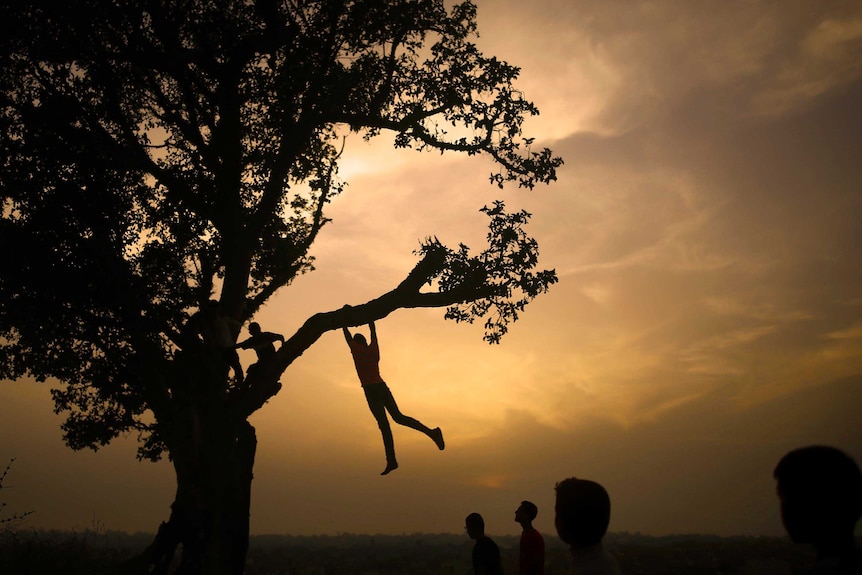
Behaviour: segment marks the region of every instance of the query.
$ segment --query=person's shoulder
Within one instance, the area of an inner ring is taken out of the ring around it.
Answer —
[[[491,538],[486,536],[481,540],[484,546],[490,549],[499,549],[497,544]]]

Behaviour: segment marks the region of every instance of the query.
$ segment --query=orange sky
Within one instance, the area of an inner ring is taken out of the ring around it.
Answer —
[[[426,437],[404,428],[393,429],[401,467],[386,478],[378,475],[385,463],[380,436],[367,407],[340,332],[326,335],[286,372],[283,391],[251,419],[260,439],[253,488],[252,531],[258,534],[461,532],[467,513],[482,512],[490,534],[517,533],[513,512],[523,498],[539,505],[538,529],[552,533],[553,484],[572,474],[604,483],[613,498],[612,530],[651,533],[781,534],[771,470],[790,448],[812,443],[833,444],[862,461],[862,258],[862,107],[862,6],[852,1],[721,2],[479,1],[480,47],[522,67],[521,87],[543,112],[526,129],[566,160],[556,184],[531,191],[490,187],[488,160],[393,150],[384,136],[370,146],[349,140],[341,172],[349,189],[331,205],[332,222],[314,248],[317,270],[277,295],[257,319],[265,329],[291,335],[310,314],[368,300],[394,287],[413,266],[418,242],[427,235],[481,249],[486,218],[477,210],[499,196],[510,209],[528,209],[544,267],[555,267],[561,281],[531,305],[498,347],[484,344],[480,327],[444,323],[441,310],[401,310],[380,322],[381,370],[404,412],[444,431],[448,448],[441,454]],[[18,457],[2,494],[11,511],[35,510],[29,526],[66,529],[90,527],[153,531],[169,514],[174,484],[169,464],[137,463],[133,436],[94,453],[65,449],[46,386],[24,381],[0,384],[0,462]]]

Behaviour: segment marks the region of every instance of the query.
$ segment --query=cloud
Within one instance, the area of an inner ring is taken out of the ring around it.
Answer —
[[[485,435],[463,443],[439,462],[467,493],[470,509],[480,509],[497,532],[504,531],[512,518],[508,503],[530,497],[540,508],[540,529],[552,533],[553,484],[569,475],[593,479],[608,487],[614,505],[611,531],[637,531],[656,534],[705,532],[725,534],[782,534],[771,470],[782,455],[794,447],[814,443],[833,444],[857,456],[861,438],[855,418],[861,388],[857,379],[833,380],[816,389],[799,391],[749,409],[739,409],[731,399],[714,392],[676,400],[685,406],[669,406],[665,412],[629,428],[588,414],[580,416],[585,424],[567,429],[544,424],[537,413],[526,410],[508,410],[498,424],[487,428]]]
[[[766,80],[764,89],[753,97],[754,112],[767,115],[781,115],[798,110],[825,94],[854,82],[862,76],[862,13],[847,19],[826,18],[817,23],[801,40],[793,53],[787,55]]]
[[[707,5],[682,1],[661,2],[600,2],[593,0],[570,2],[550,1],[526,3],[479,3],[480,23],[488,23],[490,31],[481,37],[480,45],[524,67],[520,84],[528,94],[535,94],[543,116],[533,123],[541,133],[556,139],[584,131],[608,136],[629,132],[676,111],[678,103],[693,96],[715,98],[714,114],[784,115],[804,108],[820,97],[857,80],[861,73],[862,9],[855,3],[790,1],[774,4],[736,0]]]

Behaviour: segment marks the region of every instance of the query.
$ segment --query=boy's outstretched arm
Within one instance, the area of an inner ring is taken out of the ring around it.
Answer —
[[[342,329],[346,342],[350,345],[352,337],[347,327],[347,312],[351,306],[347,305],[342,307]]]
[[[375,325],[374,321],[371,321],[368,325],[370,329],[370,333],[371,341],[372,343],[377,342],[376,328]]]

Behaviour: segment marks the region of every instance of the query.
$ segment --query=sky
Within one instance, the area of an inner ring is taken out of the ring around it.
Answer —
[[[383,478],[384,450],[340,331],[326,334],[283,374],[283,390],[251,418],[258,438],[251,516],[252,534],[461,533],[466,514],[480,512],[490,534],[515,534],[514,511],[525,498],[538,504],[537,529],[553,534],[553,485],[568,476],[592,479],[604,485],[612,498],[611,530],[655,534],[782,535],[772,470],[784,452],[808,444],[831,444],[862,460],[862,122],[862,4],[852,1],[757,1],[486,0],[478,2],[479,48],[523,68],[518,85],[542,113],[525,124],[527,133],[565,159],[556,183],[529,191],[489,186],[490,160],[393,149],[389,138],[348,140],[340,173],[349,188],[331,204],[331,222],[313,248],[317,269],[278,294],[256,317],[264,329],[290,335],[313,313],[363,303],[395,287],[417,261],[413,252],[427,235],[482,251],[487,219],[478,209],[496,199],[534,214],[527,230],[539,241],[541,267],[556,269],[560,282],[529,305],[499,346],[485,344],[481,327],[443,321],[443,310],[399,310],[378,323],[382,373],[403,412],[444,431],[447,447],[441,453],[427,437],[405,427],[393,427],[400,468]],[[9,512],[34,511],[27,526],[62,529],[101,528],[153,532],[169,515],[175,484],[170,464],[135,461],[135,436],[122,438],[96,453],[65,448],[47,383],[0,382],[0,463],[16,458],[1,493]]]

